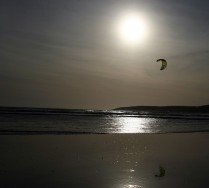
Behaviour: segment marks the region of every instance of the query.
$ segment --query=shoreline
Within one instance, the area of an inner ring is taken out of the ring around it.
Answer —
[[[102,133],[98,132],[81,132],[63,131],[13,131],[1,130],[0,132],[0,136],[7,135],[11,135],[9,136],[16,135],[23,135],[27,136],[34,135],[53,135],[67,135],[65,136],[70,135],[107,135],[128,134],[133,134],[133,135],[137,134],[141,135],[139,134],[191,134],[200,133],[205,134],[209,133],[209,130],[189,131],[184,132],[180,131],[170,132],[154,132],[156,133],[151,132],[133,133],[122,133],[118,132],[114,133],[114,132],[109,133],[101,132]]]

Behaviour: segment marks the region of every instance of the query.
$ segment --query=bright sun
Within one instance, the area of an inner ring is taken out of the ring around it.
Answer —
[[[138,15],[134,14],[129,14],[122,18],[120,23],[119,26],[119,32],[122,39],[127,42],[131,44],[135,44],[144,39],[146,33],[146,29],[145,25],[143,21]]]

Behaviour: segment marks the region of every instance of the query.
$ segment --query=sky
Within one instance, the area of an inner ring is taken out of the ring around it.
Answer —
[[[0,106],[48,107],[57,108],[67,108],[110,109],[123,106],[152,105],[200,105],[209,104],[209,1],[203,0],[128,0],[19,0],[0,0]],[[140,16],[146,26],[145,37],[136,44],[129,44],[123,41],[118,32],[118,26],[125,15],[132,12]],[[160,58],[167,59],[168,65],[165,70],[160,71],[160,64],[155,61]]]

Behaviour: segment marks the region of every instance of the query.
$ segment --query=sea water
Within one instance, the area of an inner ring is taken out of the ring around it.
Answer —
[[[201,112],[197,112],[177,111],[173,112],[165,111],[154,111],[150,110],[134,112],[133,111],[107,110],[104,111],[100,110],[64,110],[58,109],[24,108],[10,108],[0,107],[0,133],[3,134],[69,134],[84,133],[88,134],[101,133],[163,133],[186,132],[209,132],[209,113]]]

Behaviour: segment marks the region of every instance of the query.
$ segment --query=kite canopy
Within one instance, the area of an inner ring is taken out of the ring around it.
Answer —
[[[162,63],[161,68],[160,70],[164,70],[167,66],[167,61],[164,59],[159,59],[155,62],[161,62]]]

